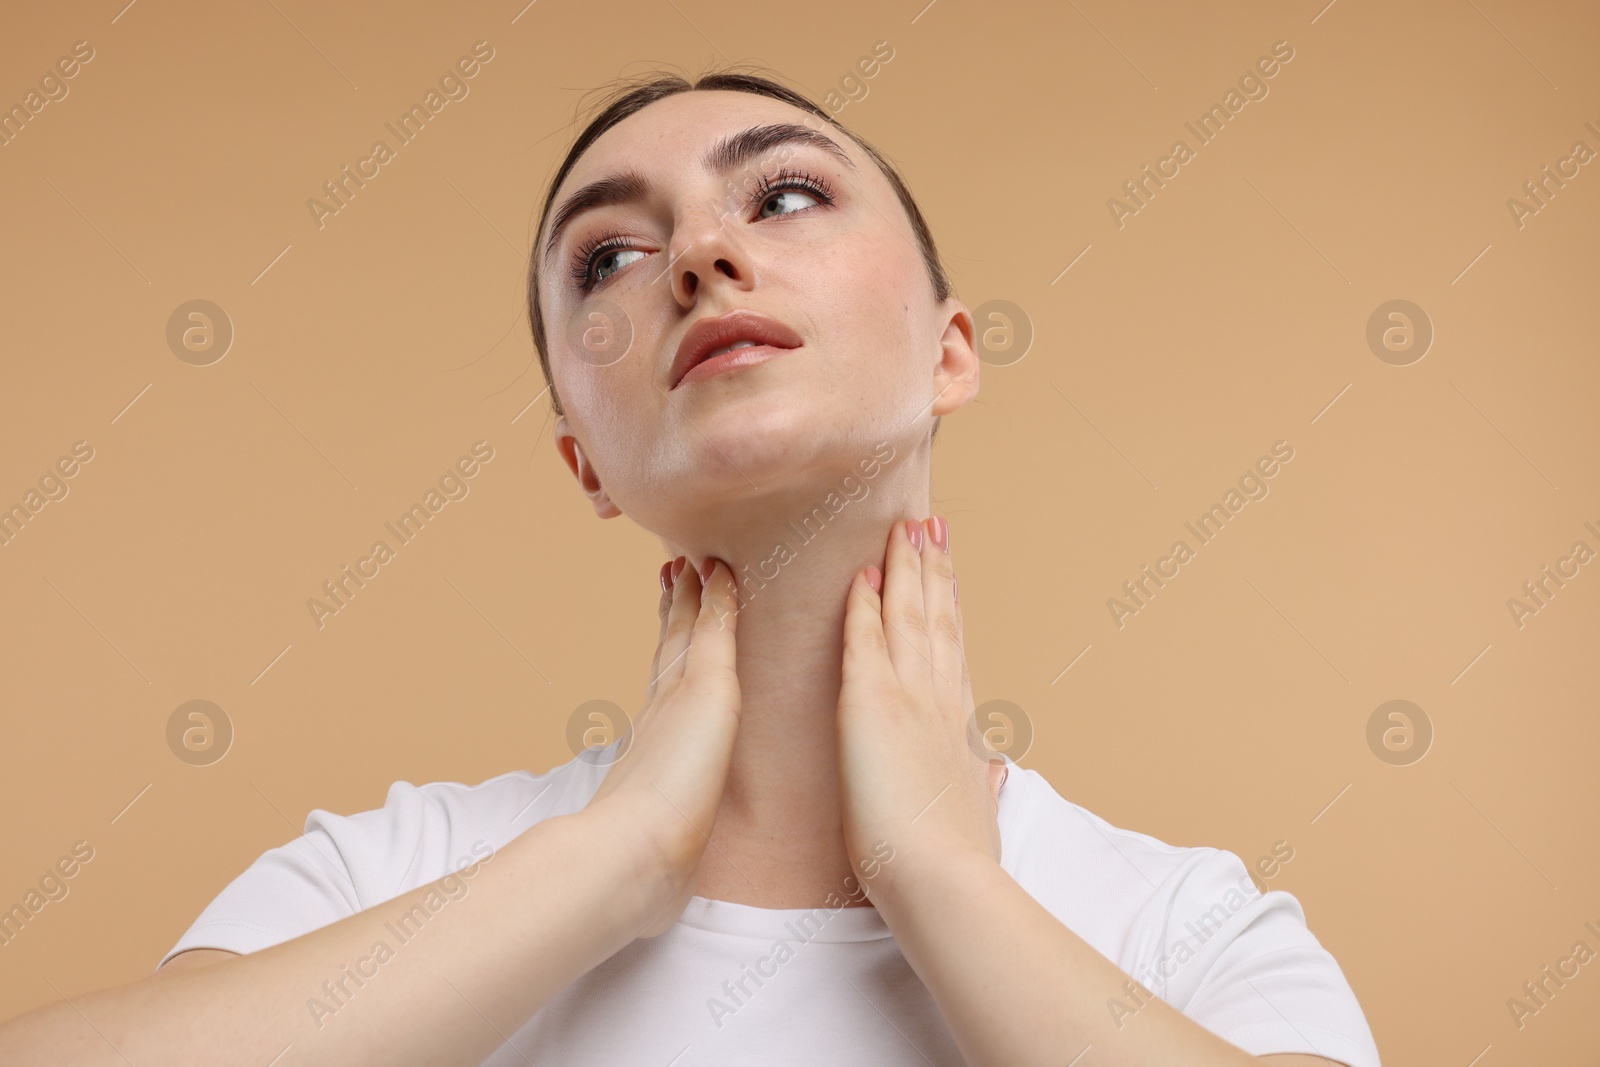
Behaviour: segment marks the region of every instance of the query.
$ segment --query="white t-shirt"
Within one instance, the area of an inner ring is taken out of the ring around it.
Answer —
[[[636,940],[561,991],[483,1063],[488,1067],[644,1064],[692,1067],[732,1064],[961,1065],[963,1061],[930,993],[908,965],[875,907],[845,905],[843,886],[837,908],[774,910],[694,896],[677,925],[658,937]],[[1298,900],[1283,890],[1259,894],[1237,855],[1210,847],[1182,848],[1114,826],[1059,795],[1043,776],[1012,764],[998,801],[1003,868],[1053,915],[1139,983],[1200,1024],[1250,1053],[1314,1053],[1356,1067],[1381,1067],[1363,1010],[1334,958],[1308,929]],[[264,853],[211,902],[160,963],[183,950],[205,947],[248,953],[284,942],[457,872],[448,895],[435,893],[409,924],[386,926],[385,949],[337,971],[306,1009],[324,1027],[372,979],[437,910],[471,890],[470,878],[495,851],[542,819],[583,809],[598,787],[607,767],[580,757],[540,775],[517,770],[477,784],[394,782],[382,808],[347,816],[312,810],[303,836]],[[1132,1026],[1136,989],[1105,1010]]]

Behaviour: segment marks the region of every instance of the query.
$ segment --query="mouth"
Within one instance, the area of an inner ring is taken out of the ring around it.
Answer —
[[[726,371],[762,362],[803,345],[802,338],[791,328],[767,316],[749,309],[739,309],[715,318],[701,319],[690,328],[681,342],[669,372],[670,389],[686,382],[700,381]]]

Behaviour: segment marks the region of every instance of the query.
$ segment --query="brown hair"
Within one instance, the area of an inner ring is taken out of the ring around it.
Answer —
[[[890,183],[906,213],[915,234],[936,301],[944,301],[953,291],[927,224],[906,184],[891,163],[871,145],[835,120],[828,112],[801,94],[769,78],[747,73],[726,72],[703,74],[692,82],[680,75],[658,73],[618,85],[602,103],[602,109],[574,141],[546,193],[535,238],[534,254],[529,257],[528,302],[532,333],[556,415],[564,414],[552,378],[538,286],[540,274],[538,248],[556,193],[578,159],[603,134],[624,119],[656,101],[682,92],[720,90],[741,91],[776,99],[821,118],[862,147]]]

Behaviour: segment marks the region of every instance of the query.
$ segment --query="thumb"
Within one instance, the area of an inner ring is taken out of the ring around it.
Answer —
[[[658,604],[659,628],[656,649],[652,661],[647,685],[646,704],[653,700],[659,676],[659,663],[662,647],[665,641],[673,595],[670,572],[675,560],[670,560],[661,567],[662,590]]]
[[[871,576],[881,583],[881,572],[874,566],[857,571],[849,588],[843,636],[842,682],[847,689],[856,683],[868,681],[880,675],[889,665],[888,650],[882,622],[882,601],[878,591],[873,587]]]

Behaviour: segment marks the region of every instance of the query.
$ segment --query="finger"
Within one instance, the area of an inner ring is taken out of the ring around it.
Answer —
[[[661,592],[658,603],[659,630],[657,644],[649,671],[647,685],[646,704],[653,700],[657,687],[662,647],[666,639],[668,614],[672,603],[673,587],[669,577],[676,560],[668,560],[660,569]]]
[[[675,563],[678,574],[671,593],[672,600],[667,619],[664,638],[658,652],[659,664],[655,672],[654,686],[657,690],[675,684],[683,675],[685,661],[700,600],[700,588],[697,576],[681,555]]]
[[[964,655],[961,630],[953,593],[953,563],[948,551],[948,528],[943,516],[932,516],[925,522],[921,562],[922,591],[929,638],[929,649],[935,683],[950,705],[957,704],[961,695]]]
[[[966,657],[963,653],[961,688],[961,707],[971,714],[975,708],[975,702],[972,691],[970,670],[966,662]]]
[[[843,633],[843,648],[841,686],[841,705],[855,695],[874,692],[886,680],[894,682],[893,670],[889,658],[882,617],[883,605],[880,593],[874,588],[867,572],[877,570],[873,568],[865,568],[854,576],[849,589]],[[883,579],[880,572],[877,576],[880,587]]]
[[[684,678],[704,687],[705,693],[729,697],[738,707],[739,689],[736,667],[736,646],[735,637],[738,606],[732,572],[725,562],[713,558],[706,560],[711,566],[694,622],[684,673]]]
[[[931,691],[933,677],[923,600],[921,551],[911,538],[923,540],[921,523],[910,519],[895,523],[891,529],[886,555],[883,601],[884,630],[890,660],[901,683],[911,691],[925,695]]]

